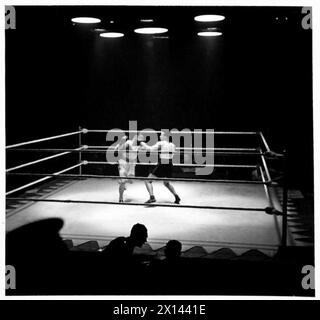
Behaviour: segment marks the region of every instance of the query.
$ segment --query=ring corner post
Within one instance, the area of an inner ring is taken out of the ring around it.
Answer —
[[[258,131],[258,135],[260,136],[262,143],[265,149],[265,152],[270,152],[270,148],[262,131]]]
[[[287,153],[285,149],[283,152],[283,173],[284,171],[283,180],[283,194],[282,213],[282,239],[281,243],[282,247],[286,247],[287,245],[287,214],[288,194],[288,190],[287,171]]]
[[[77,127],[79,128],[78,138],[79,150],[79,174],[81,177],[82,173],[82,150],[81,152],[82,144],[82,128],[81,126]]]

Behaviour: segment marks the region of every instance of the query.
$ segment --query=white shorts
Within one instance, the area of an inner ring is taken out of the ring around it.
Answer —
[[[136,162],[128,162],[122,159],[121,158],[118,162],[118,166],[119,174],[120,177],[124,177],[135,176],[135,170]],[[131,182],[134,180],[130,179],[121,179],[120,178],[119,183]]]

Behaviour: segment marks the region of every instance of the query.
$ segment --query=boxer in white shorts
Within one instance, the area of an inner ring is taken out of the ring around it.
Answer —
[[[119,156],[118,165],[119,175],[121,178],[119,181],[119,202],[123,202],[123,195],[126,188],[126,183],[132,183],[133,179],[124,179],[127,177],[135,177],[135,168],[137,161],[138,152],[140,140],[142,142],[144,138],[142,134],[136,134],[132,140],[127,140],[127,137],[125,136],[121,139],[119,144],[115,148],[116,151],[118,151],[118,158]]]

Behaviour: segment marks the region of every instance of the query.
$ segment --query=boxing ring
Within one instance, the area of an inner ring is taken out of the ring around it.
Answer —
[[[10,145],[6,147],[7,154],[46,154],[46,156],[12,166],[6,170],[7,180],[14,179],[28,179],[27,183],[15,186],[6,192],[6,203],[14,209],[8,211],[6,218],[6,228],[7,232],[32,221],[52,217],[60,217],[65,223],[60,233],[63,238],[78,241],[97,240],[102,247],[115,237],[128,234],[133,224],[138,222],[147,225],[149,235],[148,242],[153,249],[161,248],[169,239],[176,239],[183,243],[183,251],[194,246],[201,246],[209,252],[226,247],[231,248],[239,254],[251,249],[257,249],[272,256],[280,246],[292,245],[288,236],[287,219],[287,191],[285,173],[276,178],[272,178],[267,163],[268,157],[278,158],[281,162],[285,162],[285,154],[275,154],[271,151],[265,138],[261,132],[222,132],[214,131],[214,135],[253,137],[258,138],[260,145],[256,148],[241,148],[229,147],[204,149],[190,148],[177,148],[177,153],[186,154],[213,152],[223,158],[242,156],[253,159],[254,164],[224,163],[214,163],[215,170],[248,170],[256,173],[255,179],[234,179],[226,177],[194,178],[181,175],[174,178],[153,178],[157,203],[145,205],[148,196],[144,183],[148,178],[144,176],[127,177],[133,182],[127,186],[125,203],[118,203],[118,175],[105,173],[103,167],[117,165],[107,161],[96,161],[99,155],[104,156],[106,152],[114,152],[113,148],[105,145],[88,145],[83,143],[88,136],[106,134],[109,130],[93,130],[78,128],[80,130],[64,134]],[[67,138],[75,139],[73,148],[30,148],[31,145],[42,145],[53,140],[60,141]],[[173,204],[170,193],[163,187],[162,182],[167,180],[173,183],[182,200],[181,204]],[[173,164],[182,172],[191,172],[198,164]],[[51,163],[70,156],[70,166],[61,168]],[[23,168],[36,168],[40,163],[48,172],[33,171],[25,172]],[[283,198],[281,205],[275,188],[280,181]],[[93,168],[94,174],[87,168]]]

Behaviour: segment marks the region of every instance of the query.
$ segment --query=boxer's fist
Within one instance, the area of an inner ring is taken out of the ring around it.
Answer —
[[[147,146],[145,142],[141,141],[140,142],[139,144],[140,148],[145,149],[147,148]]]

